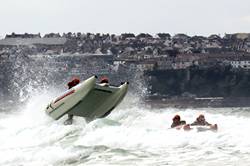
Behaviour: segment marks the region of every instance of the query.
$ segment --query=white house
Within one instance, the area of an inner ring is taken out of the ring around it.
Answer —
[[[235,61],[230,61],[230,65],[231,64],[233,68],[239,68],[250,69],[250,60],[243,60],[245,61],[241,60],[242,61],[233,60]]]

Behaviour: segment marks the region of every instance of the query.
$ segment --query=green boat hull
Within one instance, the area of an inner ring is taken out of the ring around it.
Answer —
[[[120,87],[109,86],[101,84],[96,84],[96,77],[91,77],[80,84],[67,91],[62,95],[51,102],[47,107],[45,111],[50,116],[54,119],[57,120],[66,114],[71,114],[75,116],[86,117],[84,118],[91,119],[102,118],[107,116],[123,99],[127,92],[128,88],[128,83],[126,82],[119,86]]]

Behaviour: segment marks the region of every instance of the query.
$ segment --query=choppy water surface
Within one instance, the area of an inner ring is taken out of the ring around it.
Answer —
[[[173,109],[169,108],[157,109],[151,108],[134,100],[129,94],[121,105],[105,119],[100,119],[87,123],[81,118],[75,118],[74,124],[70,126],[64,126],[63,123],[66,117],[55,122],[43,112],[44,107],[54,94],[49,94],[44,92],[44,94],[36,94],[24,105],[13,111],[1,111],[0,116],[0,157],[0,165],[23,165],[27,166],[32,165],[95,165],[146,165],[154,166],[161,165],[230,165],[250,165],[250,136],[249,132],[250,120],[250,114],[249,109],[232,108],[220,109]],[[206,115],[207,119],[210,123],[218,123],[219,129],[217,133],[209,131],[205,132],[198,132],[194,131],[186,132],[169,129],[172,117],[177,113],[188,122],[192,122],[198,114],[202,113]]]

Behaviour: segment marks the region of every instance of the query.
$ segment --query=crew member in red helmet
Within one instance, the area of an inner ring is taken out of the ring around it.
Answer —
[[[75,79],[72,79],[72,81],[68,82],[67,86],[68,84],[68,89],[70,89],[80,83],[80,80],[77,78],[73,78]],[[68,119],[63,123],[66,125],[71,125],[73,121],[73,114],[68,114]]]
[[[80,83],[80,80],[77,78],[75,78],[66,85],[68,85],[68,89],[70,89]]]
[[[196,118],[196,122],[195,120],[191,125],[192,126],[197,126],[195,125],[204,126],[211,126],[211,124],[207,122],[204,115],[202,114],[201,114]]]
[[[108,78],[104,76],[105,77],[101,77],[100,81],[100,85],[105,86],[109,86],[109,82]]]
[[[175,115],[172,120],[173,120],[172,125],[171,123],[171,128],[174,128],[181,125],[185,125],[186,123],[186,121],[182,120],[181,119],[179,115]]]

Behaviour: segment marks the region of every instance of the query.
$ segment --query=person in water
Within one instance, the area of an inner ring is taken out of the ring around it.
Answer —
[[[196,125],[203,126],[211,126],[211,124],[207,122],[204,115],[203,114],[199,115],[196,119],[196,121],[195,121],[189,125],[193,126],[198,126]]]
[[[66,85],[68,85],[68,89],[70,89],[80,83],[80,80],[77,78],[75,78]],[[66,125],[71,125],[73,121],[73,114],[68,114],[68,119],[63,123]]]
[[[172,125],[171,123],[171,128],[174,128],[181,125],[185,125],[186,123],[186,121],[182,120],[181,119],[179,115],[175,115],[172,120],[173,120]]]

